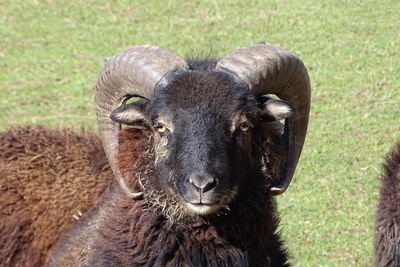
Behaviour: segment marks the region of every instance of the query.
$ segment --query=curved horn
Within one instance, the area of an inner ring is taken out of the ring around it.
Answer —
[[[235,75],[247,85],[253,94],[257,97],[267,94],[275,94],[280,98],[287,101],[294,107],[295,111],[294,116],[285,122],[285,131],[283,137],[283,144],[288,151],[288,156],[281,177],[284,177],[276,184],[272,185],[271,190],[274,194],[281,194],[286,190],[291,181],[304,144],[308,123],[310,107],[310,98],[311,92],[310,83],[307,71],[302,61],[295,55],[281,48],[267,45],[258,45],[240,49],[221,59],[216,66],[216,70],[226,71]]]
[[[133,96],[137,96],[149,99],[153,96],[154,90],[161,81],[170,73],[187,68],[187,64],[184,60],[172,53],[164,49],[155,46],[147,45],[142,45],[130,48],[119,54],[107,60],[97,79],[95,97],[98,123],[100,135],[105,152],[112,169],[123,191],[129,196],[135,198],[140,197],[142,193],[135,193],[130,190],[125,183],[116,165],[116,158],[118,146],[117,132],[120,130],[120,125],[114,122],[110,119],[110,115],[113,110],[121,105],[129,98]]]

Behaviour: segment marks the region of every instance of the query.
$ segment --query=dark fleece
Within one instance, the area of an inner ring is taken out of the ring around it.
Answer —
[[[374,245],[375,249],[375,266],[380,266],[396,267],[400,266],[400,141],[392,152],[386,157],[386,163],[384,166],[384,173],[381,178],[381,184],[380,196],[377,213],[376,212],[375,235]]]

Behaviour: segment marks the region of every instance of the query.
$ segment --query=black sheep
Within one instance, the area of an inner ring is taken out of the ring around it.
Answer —
[[[278,223],[274,195],[283,193],[289,185],[299,158],[306,134],[310,104],[310,85],[306,69],[297,57],[285,50],[266,45],[240,49],[216,62],[188,62],[165,50],[154,46],[140,46],[132,48],[110,59],[100,74],[96,87],[97,114],[103,145],[117,180],[93,213],[70,232],[59,244],[49,260],[49,266],[81,265],[86,266],[287,266],[287,256],[276,230]],[[141,97],[138,101],[126,105],[129,97]],[[139,135],[141,142],[141,153],[135,153]],[[275,94],[283,100],[272,99],[266,94]],[[121,123],[135,126],[121,130]],[[278,121],[285,119],[284,125]]]

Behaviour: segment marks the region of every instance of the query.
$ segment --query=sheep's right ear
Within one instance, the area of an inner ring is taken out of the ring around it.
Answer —
[[[268,99],[262,104],[261,111],[261,113],[262,121],[266,122],[273,121],[277,121],[289,118],[293,115],[295,110],[294,110],[293,106],[288,103],[288,102],[281,100],[269,98],[270,99],[266,98]]]
[[[119,107],[112,111],[110,118],[114,121],[122,124],[131,125],[135,125],[142,124],[145,120],[145,114],[147,103],[150,101],[146,99],[141,99],[135,102],[123,105]]]

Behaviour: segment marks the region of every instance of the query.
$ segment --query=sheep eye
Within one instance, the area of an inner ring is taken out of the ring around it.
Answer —
[[[160,123],[156,123],[154,126],[154,127],[156,130],[157,131],[160,133],[164,133],[168,130],[167,129],[164,125]]]
[[[244,122],[240,124],[239,127],[240,131],[244,132],[248,132],[251,128],[251,125],[249,124],[250,123]]]

